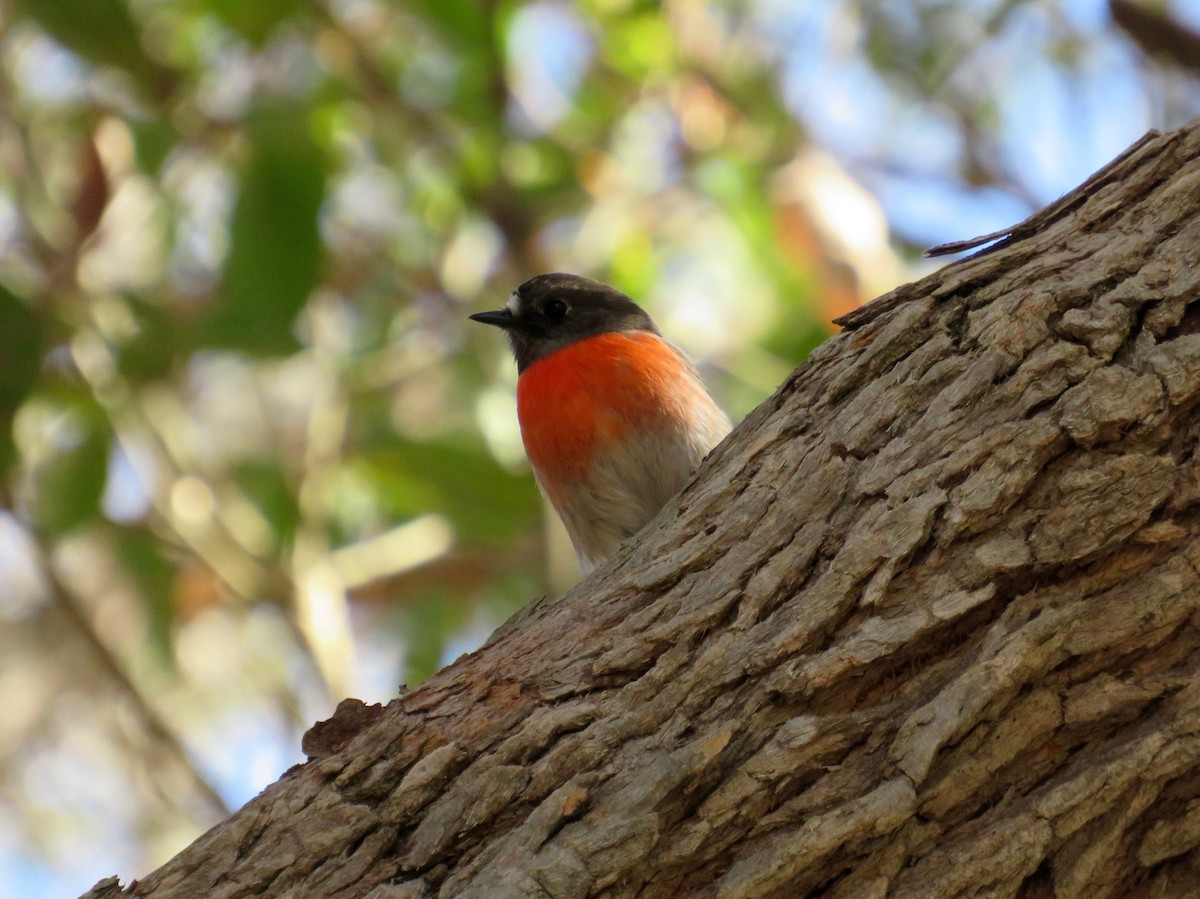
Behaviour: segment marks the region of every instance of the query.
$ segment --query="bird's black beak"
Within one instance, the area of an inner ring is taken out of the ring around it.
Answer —
[[[496,326],[506,330],[517,328],[522,323],[508,308],[497,311],[487,311],[473,314],[469,316],[470,320]]]

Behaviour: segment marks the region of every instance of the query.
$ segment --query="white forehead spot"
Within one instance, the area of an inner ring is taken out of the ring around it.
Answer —
[[[520,309],[520,299],[517,293],[514,291],[508,300],[505,307],[510,313],[515,315],[519,313]]]

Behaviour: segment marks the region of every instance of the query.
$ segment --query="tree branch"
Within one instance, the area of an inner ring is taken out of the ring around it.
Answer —
[[[534,603],[499,630],[489,643],[383,709],[346,708],[354,721],[309,742],[316,755],[127,893],[108,880],[89,896],[571,897],[861,897],[1182,895],[1200,888],[1195,807],[1200,798],[1200,587],[1200,264],[1200,122],[1175,133],[1151,136],[1079,190],[1012,231],[999,246],[898,290],[845,320],[850,329],[824,344],[709,459],[695,482],[611,562],[556,603]]]

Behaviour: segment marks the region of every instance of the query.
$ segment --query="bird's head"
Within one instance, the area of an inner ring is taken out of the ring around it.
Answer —
[[[658,335],[659,331],[647,313],[624,294],[612,287],[584,277],[562,273],[537,275],[515,289],[504,309],[473,314],[472,320],[502,328],[507,334],[520,372],[544,357],[584,339],[611,332],[645,331]]]

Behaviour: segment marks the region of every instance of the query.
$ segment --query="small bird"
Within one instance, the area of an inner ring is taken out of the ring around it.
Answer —
[[[470,319],[502,328],[508,336],[518,369],[517,404],[523,443],[538,482],[566,527],[584,575],[612,556],[623,541],[644,527],[673,495],[683,487],[705,455],[731,431],[730,420],[708,394],[696,370],[679,350],[665,340],[647,313],[616,288],[573,274],[551,273],[531,278],[516,289],[503,310],[471,314]]]

